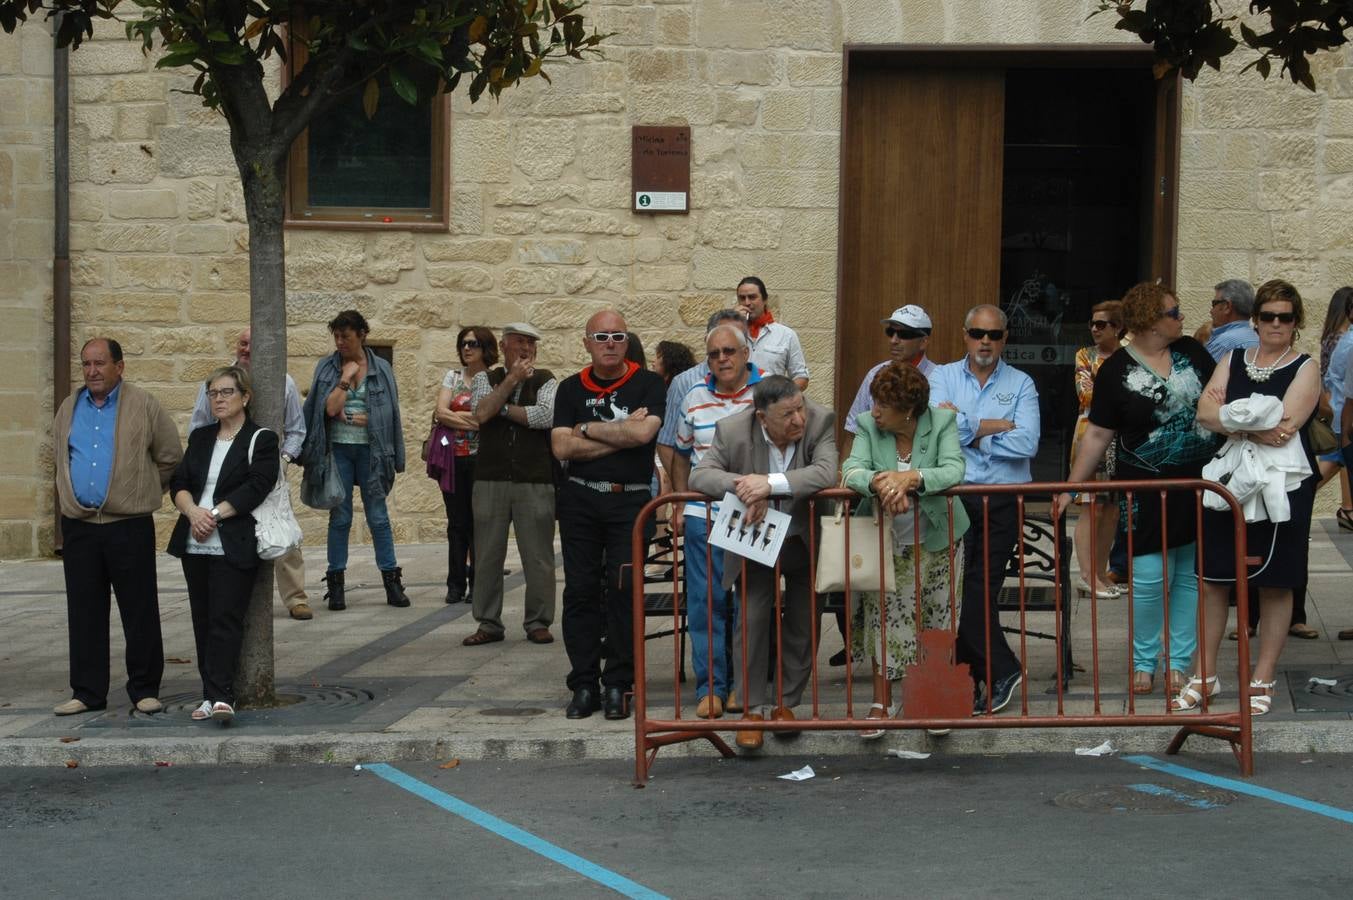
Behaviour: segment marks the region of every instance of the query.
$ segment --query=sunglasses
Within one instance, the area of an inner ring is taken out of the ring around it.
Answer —
[[[721,347],[712,349],[707,354],[707,358],[712,361],[721,358],[730,358],[735,356],[739,352],[740,347]]]
[[[481,342],[477,340],[464,340],[459,345],[459,349],[477,349],[481,347]]]
[[[1090,321],[1089,325],[1091,329],[1097,330],[1110,327],[1117,327],[1116,323],[1106,320],[1100,320],[1096,319]]]
[[[989,338],[993,341],[1001,341],[1005,335],[1005,329],[993,329],[967,328],[966,333],[972,340],[981,340],[985,338]]]
[[[905,340],[915,340],[927,336],[927,332],[922,331],[909,328],[902,328],[889,326],[885,328],[885,334],[890,338],[897,338]]]
[[[1296,314],[1293,312],[1282,312],[1262,311],[1257,314],[1257,318],[1262,322],[1267,323],[1273,323],[1275,320],[1284,324],[1293,324],[1296,320]]]
[[[628,340],[628,336],[626,332],[595,332],[590,334],[591,340],[596,343],[622,343]]]
[[[210,389],[206,391],[206,395],[211,399],[224,398],[228,398],[232,397],[237,393],[237,389],[233,387],[228,387],[221,389]]]
[[[1224,299],[1213,299],[1210,305],[1213,307],[1223,304],[1229,303],[1231,301]]]
[[[1177,305],[1169,309],[1165,310],[1161,313],[1161,317],[1166,317],[1174,319],[1178,321],[1183,321],[1184,315],[1180,307]]]

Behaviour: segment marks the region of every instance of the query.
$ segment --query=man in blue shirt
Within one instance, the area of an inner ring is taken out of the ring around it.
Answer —
[[[1040,439],[1040,418],[1038,396],[1032,378],[1001,360],[1007,337],[1005,314],[996,306],[980,305],[969,311],[964,322],[965,358],[936,368],[930,375],[931,404],[956,411],[959,436],[966,465],[966,484],[1026,483],[1031,481],[1030,461],[1037,452]],[[988,497],[987,544],[983,539],[984,504],[981,496],[961,497],[974,528],[965,546],[963,597],[956,651],[957,661],[969,663],[974,682],[990,688],[975,692],[974,715],[999,711],[1008,703],[1022,679],[1022,667],[1001,630],[996,601],[1019,538],[1020,525],[1015,495],[997,495]]]
[[[1210,312],[1213,330],[1205,348],[1214,360],[1220,361],[1227,352],[1240,348],[1257,347],[1258,336],[1251,322],[1255,293],[1253,286],[1247,281],[1240,279],[1230,279],[1215,285]]]
[[[710,367],[703,358],[697,365],[677,375],[667,387],[665,409],[678,411],[682,400],[690,390],[708,379]],[[676,453],[676,441],[679,416],[667,415],[658,434],[656,452],[664,470],[670,474],[673,470],[673,464]],[[726,308],[713,313],[707,321],[706,335],[720,324],[729,323],[736,325],[746,334],[746,320],[740,309]],[[681,508],[673,511],[673,522],[682,514]]]

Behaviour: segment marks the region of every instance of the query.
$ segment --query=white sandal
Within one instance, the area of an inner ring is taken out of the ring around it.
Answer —
[[[211,701],[205,699],[200,706],[192,711],[191,715],[191,719],[195,721],[204,721],[211,718],[213,706]]]
[[[1219,694],[1221,689],[1220,684],[1216,675],[1209,676],[1205,681],[1194,674],[1188,680],[1177,696],[1171,700],[1170,707],[1171,711],[1191,711],[1198,708],[1204,699],[1204,694],[1199,690],[1206,682],[1207,688],[1206,696],[1209,700]]]
[[[889,718],[893,718],[896,714],[898,710],[898,706],[888,706],[885,711],[884,705],[880,703],[875,702],[870,704],[869,711],[872,713],[875,709],[885,714],[877,717],[878,719]],[[886,730],[882,729],[871,729],[858,732],[858,736],[863,740],[876,740],[884,736]],[[868,715],[865,718],[875,718]]]
[[[216,701],[212,706],[211,713],[211,718],[226,724],[232,720],[235,714],[233,708],[230,704],[220,701]]]
[[[1251,691],[1260,690],[1266,692],[1261,694],[1251,693],[1249,699],[1252,716],[1260,716],[1268,714],[1271,710],[1273,699],[1272,692],[1276,685],[1276,681],[1264,682],[1257,680],[1252,680],[1249,686]]]

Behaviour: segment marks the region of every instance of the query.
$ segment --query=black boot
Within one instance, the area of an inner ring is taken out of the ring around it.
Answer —
[[[381,572],[388,604],[395,607],[410,607],[410,601],[404,591],[401,579],[403,570],[399,567],[386,571]]]
[[[328,608],[334,612],[346,609],[344,580],[345,574],[343,570],[333,570],[326,572],[324,579],[328,588],[324,596],[328,603]]]

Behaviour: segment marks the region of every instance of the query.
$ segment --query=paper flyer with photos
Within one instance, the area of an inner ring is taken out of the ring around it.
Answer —
[[[768,567],[774,566],[790,526],[791,516],[773,508],[768,509],[764,519],[751,525],[746,522],[746,506],[730,491],[718,503],[718,510],[713,520],[708,540],[711,545],[727,550]]]

